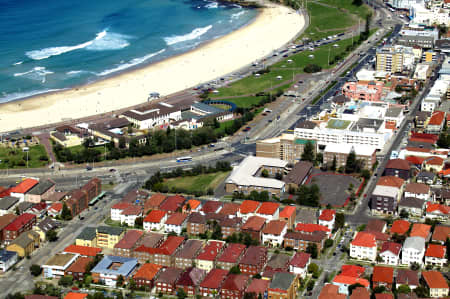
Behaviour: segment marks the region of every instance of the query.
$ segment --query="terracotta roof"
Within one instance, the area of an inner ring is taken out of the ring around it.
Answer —
[[[242,230],[247,230],[260,231],[263,229],[266,219],[258,216],[253,216],[249,217],[245,224],[242,226]]]
[[[410,164],[408,161],[401,159],[393,159],[388,161],[385,167],[387,169],[392,169],[409,170],[410,168]]]
[[[185,272],[183,272],[177,282],[177,287],[180,286],[189,286],[196,287],[200,284],[204,277],[206,273],[206,271],[202,269],[192,267],[188,267]]]
[[[295,266],[293,267],[305,268],[307,264],[310,259],[311,255],[307,253],[303,252],[296,252],[296,253],[290,262],[290,265]]]
[[[339,287],[336,285],[330,284],[326,284],[322,289],[319,295],[318,299],[345,299],[346,297],[346,295],[344,294],[340,294],[339,291]]]
[[[364,232],[358,232],[354,239],[351,243],[351,245],[355,246],[366,247],[376,247],[376,240],[374,235],[370,233]]]
[[[290,172],[285,176],[284,175],[283,181],[288,184],[290,183],[298,185],[305,181],[306,178],[310,172],[313,166],[312,162],[306,161],[300,161],[295,164]]]
[[[69,292],[69,294],[68,292],[64,298],[65,299],[82,299],[87,298],[88,294],[86,293],[81,293]]]
[[[3,228],[10,224],[13,220],[17,218],[17,216],[13,214],[6,214],[2,216],[0,216],[0,231],[4,229]]]
[[[435,271],[422,271],[422,276],[424,279],[429,288],[437,288],[448,289],[449,287],[446,280],[445,279],[441,272]]]
[[[134,275],[133,278],[136,279],[140,278],[148,280],[153,280],[161,268],[164,268],[161,266],[156,264],[150,263],[145,263],[140,267]]]
[[[168,225],[174,225],[179,226],[183,224],[187,217],[187,215],[183,213],[174,213],[166,220],[165,224]]]
[[[354,277],[360,277],[364,274],[365,270],[365,268],[361,266],[351,265],[342,265],[340,274],[347,276]]]
[[[405,188],[405,192],[407,192],[417,194],[428,194],[430,190],[430,188],[428,185],[421,183],[408,183]]]
[[[240,262],[240,264],[252,265],[256,265],[260,262],[261,256],[267,255],[267,253],[268,249],[266,247],[258,246],[249,246],[247,250],[243,256]]]
[[[79,256],[66,270],[67,272],[78,273],[85,273],[87,265],[92,261],[93,261],[93,258],[91,257],[85,257]]]
[[[425,254],[426,257],[433,257],[442,259],[445,258],[446,248],[446,247],[442,245],[433,244],[429,243],[428,247]]]
[[[347,276],[342,274],[338,274],[333,280],[334,284],[335,283],[350,285],[358,283],[362,285],[367,288],[370,284],[368,280],[361,278],[357,277]]]
[[[425,161],[426,166],[427,165],[431,165],[442,166],[444,163],[444,159],[440,157],[436,156],[432,156],[434,157],[429,158],[429,160]]]
[[[132,205],[121,212],[122,215],[127,216],[133,215],[136,216],[142,215],[143,210],[142,207],[143,206]]]
[[[263,202],[259,208],[256,213],[258,214],[265,215],[274,215],[280,206],[280,204],[272,202]]]
[[[326,209],[322,210],[320,215],[318,219],[324,221],[332,221],[336,214],[336,211],[334,210],[329,209]]]
[[[227,218],[223,220],[220,221],[220,226],[223,227],[227,227],[240,228],[242,224],[242,218],[238,217],[233,217],[235,218]]]
[[[24,194],[36,185],[38,184],[38,181],[34,179],[31,179],[27,178],[19,183],[19,184],[11,188],[10,188],[9,192],[12,193],[19,193]]]
[[[387,251],[389,251],[394,254],[398,256],[400,252],[402,247],[401,244],[393,242],[384,242],[381,249],[380,253]]]
[[[102,250],[101,248],[85,246],[75,245],[74,244],[67,246],[64,250],[64,252],[80,254],[82,256],[88,256],[93,257],[102,252]]]
[[[227,275],[229,271],[222,269],[218,269],[214,268],[208,273],[200,285],[200,287],[211,289],[219,289],[223,281]]]
[[[56,212],[60,212],[62,210],[63,204],[64,203],[57,202],[55,203],[54,203],[50,206],[49,210],[52,210]]]
[[[36,215],[28,213],[23,213],[16,218],[9,224],[3,229],[11,231],[17,231],[23,227],[26,224],[30,222],[37,217],[36,216]]]
[[[224,242],[214,241],[209,241],[207,244],[201,251],[198,255],[196,259],[201,260],[214,261],[221,251],[225,244]]]
[[[178,236],[168,236],[168,237],[161,245],[158,249],[160,249],[168,255],[172,255],[176,250],[184,241],[185,240],[184,237]]]
[[[127,202],[120,202],[116,204],[111,207],[111,209],[124,210],[129,207],[133,205]]]
[[[226,278],[221,287],[221,289],[237,291],[244,291],[248,283],[249,279],[250,279],[248,275],[240,274],[229,274]]]
[[[158,210],[153,210],[145,217],[144,222],[157,223],[161,223],[162,219],[165,217],[166,213],[166,211]]]
[[[177,280],[180,276],[184,270],[175,268],[173,267],[166,267],[168,268],[164,268],[160,269],[158,276],[155,281],[155,283],[165,283],[171,285],[173,285]]]
[[[393,176],[383,176],[381,177],[380,177],[377,183],[377,185],[394,187],[399,188],[401,188],[404,183],[404,180],[401,178]]]
[[[312,233],[293,232],[289,232],[285,235],[284,239],[290,239],[307,241],[312,242],[321,242],[327,237],[327,233],[323,231],[315,231]]]
[[[142,236],[143,235],[143,231],[137,230],[128,230],[124,235],[120,241],[114,246],[114,248],[129,249],[130,249],[136,245],[138,241]]]
[[[273,220],[269,222],[268,222],[264,228],[262,232],[265,234],[280,235],[286,227],[287,223],[283,220]]]
[[[190,210],[194,210],[198,208],[201,204],[201,202],[199,200],[191,199],[187,201],[183,207],[183,210],[187,211],[188,206],[189,204]]]
[[[397,220],[395,221],[394,221],[390,230],[391,235],[392,234],[396,233],[400,235],[406,234],[408,231],[410,227],[410,222],[409,222],[405,220]]]
[[[330,232],[330,230],[327,226],[316,224],[308,224],[298,223],[295,229],[296,231],[303,232],[312,233],[310,232],[319,231]]]
[[[159,207],[166,198],[166,196],[162,194],[156,193],[158,194],[154,194],[145,202],[145,206],[148,207],[154,207],[159,208]]]
[[[250,200],[245,200],[241,203],[240,208],[240,213],[243,214],[253,213],[256,211],[260,204],[259,202]]]
[[[229,243],[227,247],[225,248],[223,252],[217,260],[217,262],[235,263],[239,263],[239,259],[242,255],[246,248],[247,247],[243,244],[233,243]]]
[[[359,287],[355,288],[349,298],[350,299],[370,299],[370,293],[366,288],[362,287]]]
[[[239,212],[240,205],[236,203],[225,203],[222,208],[219,212],[219,214],[228,215],[237,215],[238,210]]]
[[[187,222],[190,223],[204,224],[206,223],[206,219],[204,215],[203,215],[198,212],[195,212],[190,214],[188,219]]]
[[[379,282],[384,283],[391,284],[393,283],[394,275],[394,269],[390,267],[378,266],[374,266],[373,269],[372,282]]]
[[[258,296],[259,294],[264,295],[265,291],[268,289],[270,282],[269,280],[261,279],[253,279],[248,287],[247,286],[246,293],[254,293]]]
[[[415,165],[422,165],[422,164],[425,159],[426,158],[415,156],[409,156],[405,158],[406,160]]]
[[[165,201],[160,205],[160,209],[166,211],[175,212],[177,209],[182,207],[185,200],[185,198],[181,196],[177,195],[173,196],[171,196],[167,197]]]
[[[428,125],[438,125],[438,126],[442,124],[445,118],[445,112],[443,111],[434,111],[432,114],[430,119]]]
[[[450,227],[447,226],[437,225],[434,230],[434,232],[432,238],[433,241],[438,241],[445,242],[448,237],[449,239],[450,235]]]
[[[418,223],[414,223],[411,230],[410,235],[410,237],[414,237],[416,236],[421,237],[425,239],[427,239],[430,233],[431,226],[429,225]]]
[[[438,212],[445,215],[449,215],[450,211],[450,207],[448,206],[436,203],[427,202],[427,206],[426,211],[428,213],[433,213]]]
[[[388,293],[379,293],[375,294],[375,299],[394,299],[393,295]]]
[[[217,213],[218,210],[222,207],[223,203],[218,201],[206,201],[203,205],[202,209],[200,210],[206,214],[207,213]]]
[[[283,210],[279,213],[279,217],[282,218],[291,218],[294,213],[296,212],[296,208],[293,206],[285,206]]]
[[[406,285],[417,286],[419,285],[419,273],[420,272],[407,269],[399,269],[397,270],[396,283],[398,285],[402,285],[402,284]]]
[[[365,229],[367,231],[383,232],[385,229],[386,225],[386,221],[378,219],[372,219],[368,221],[368,222]]]

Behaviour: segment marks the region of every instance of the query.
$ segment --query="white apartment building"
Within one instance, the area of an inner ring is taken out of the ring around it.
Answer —
[[[377,247],[376,240],[374,235],[367,232],[358,232],[354,239],[350,245],[350,257],[356,259],[360,260],[364,260],[375,261],[377,254]]]
[[[78,254],[67,253],[65,254],[59,253],[51,257],[43,266],[42,264],[44,278],[58,278],[63,277],[67,268],[78,258]]]
[[[262,232],[262,242],[263,244],[267,244],[274,247],[281,246],[284,240],[284,237],[287,232],[287,226],[285,221],[279,220],[275,220],[266,224],[266,225]]]
[[[419,264],[419,265],[423,265],[423,260],[425,252],[425,239],[421,237],[408,237],[404,242],[402,251],[402,255],[401,264],[410,266],[411,264],[415,262]]]
[[[395,266],[399,264],[401,248],[401,245],[397,243],[391,242],[385,242],[382,247],[382,248],[380,252],[380,256],[383,260],[383,264],[391,265]]]
[[[169,125],[169,123],[183,119],[182,118],[180,107],[176,107],[166,103],[159,103],[147,106],[126,111],[122,114],[126,119],[132,123],[139,129],[149,129],[154,128],[160,126]]]

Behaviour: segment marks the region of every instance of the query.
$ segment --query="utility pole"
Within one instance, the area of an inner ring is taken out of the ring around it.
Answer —
[[[27,149],[27,169],[28,167],[28,157],[29,151]]]
[[[175,140],[175,150],[177,150],[177,146],[176,133],[176,129],[174,129],[175,136],[174,134],[175,138],[174,137]]]
[[[328,56],[328,67],[330,64],[330,55],[331,47],[329,47]]]

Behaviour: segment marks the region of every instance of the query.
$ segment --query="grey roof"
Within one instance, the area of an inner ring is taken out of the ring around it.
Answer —
[[[96,239],[96,228],[94,227],[85,227],[82,232],[78,235],[76,239],[87,240],[93,240],[95,237]]]
[[[398,205],[399,207],[403,207],[418,208],[423,209],[425,202],[426,201],[416,198],[408,197],[401,200]]]
[[[401,113],[402,112],[402,108],[398,107],[391,107],[389,108],[388,108],[385,114],[385,117],[398,117]]]
[[[414,147],[428,149],[434,149],[434,146],[430,143],[422,142],[418,141],[414,141],[408,140],[407,145],[405,146],[410,147]]]
[[[121,275],[127,277],[133,270],[137,265],[138,262],[137,259],[118,256],[105,256],[94,268],[91,272],[94,273],[99,273],[113,275]],[[121,264],[117,267],[111,268],[112,263],[116,263]]]
[[[13,251],[4,250],[0,250],[0,261],[2,262],[6,262],[8,261],[15,256],[17,256],[17,253]]]
[[[425,111],[417,111],[415,115],[418,120],[423,121],[427,121],[425,120],[431,116],[431,112]]]
[[[303,121],[302,121],[297,124],[296,127],[297,128],[314,129],[317,125],[317,124],[311,121],[307,120]]]
[[[37,224],[37,225],[40,229],[42,231],[45,233],[49,231],[57,228],[58,226],[56,222],[57,221],[55,221],[49,217],[48,217],[44,219],[44,220]]]
[[[35,232],[31,230],[29,231],[24,232],[17,237],[17,238],[13,240],[11,244],[15,244],[23,248],[25,248],[31,243],[35,241],[29,237],[30,234],[37,238],[41,237]]]
[[[271,289],[276,289],[287,290],[291,285],[295,278],[295,275],[294,275],[290,273],[282,272],[278,272],[273,275],[273,277],[269,287]]]
[[[313,166],[314,165],[310,162],[306,161],[301,161],[297,163],[296,163],[293,168],[283,179],[284,183],[291,183],[299,185],[303,182],[310,172]]]
[[[0,210],[8,210],[16,204],[19,200],[18,198],[12,197],[5,197],[0,199]]]
[[[381,125],[383,124],[384,120],[385,119],[373,119],[365,118],[361,118],[355,123],[354,123],[351,129],[353,131],[360,131],[365,128],[372,128],[376,131],[378,131]]]
[[[111,235],[119,235],[123,233],[124,231],[124,229],[120,227],[101,226],[100,226],[97,228],[97,232],[99,233]]]
[[[423,251],[425,248],[425,239],[421,237],[415,236],[417,237],[409,237],[404,241],[403,248],[404,249],[412,248],[417,250],[418,251]]]
[[[421,172],[417,174],[417,178],[435,179],[433,178],[435,178],[435,174],[431,172],[427,171],[421,171]]]
[[[55,185],[55,182],[52,181],[48,179],[44,181],[41,181],[31,189],[28,193],[28,194],[35,195],[41,195]]]
[[[317,214],[316,210],[301,208],[302,209],[297,209],[296,214],[296,218],[295,222],[297,223],[312,224],[316,224],[317,222]]]
[[[223,112],[224,110],[217,107],[205,104],[200,102],[195,102],[190,106],[203,111],[204,111],[209,115],[211,115]]]
[[[24,212],[31,208],[34,204],[30,202],[20,202],[18,205],[19,212],[22,214]]]

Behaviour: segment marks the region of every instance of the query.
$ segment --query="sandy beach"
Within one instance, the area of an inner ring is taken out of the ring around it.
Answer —
[[[163,97],[199,84],[231,73],[255,61],[268,55],[276,49],[281,47],[292,39],[305,25],[303,16],[286,7],[268,3],[268,7],[263,9],[251,24],[189,52],[139,69],[123,73],[114,77],[76,88],[51,94],[37,96],[24,100],[7,103],[0,105],[0,131],[4,132],[18,129],[44,125],[113,111],[145,102],[150,92],[159,92]]]

